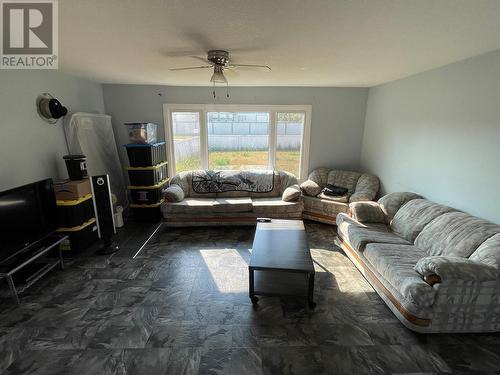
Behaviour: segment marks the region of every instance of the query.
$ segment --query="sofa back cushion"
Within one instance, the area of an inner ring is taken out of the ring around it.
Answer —
[[[378,200],[380,207],[386,216],[388,224],[390,223],[398,210],[406,203],[414,199],[419,199],[423,197],[413,192],[394,192],[388,194],[384,196]]]
[[[485,241],[481,244],[475,252],[471,255],[469,259],[487,264],[496,268],[500,270],[500,234],[496,234]]]
[[[333,170],[328,173],[327,184],[330,184],[348,189],[348,195],[352,195],[354,193],[358,180],[361,175],[361,173],[349,171]]]
[[[351,202],[368,201],[372,201],[376,196],[378,192],[379,188],[379,181],[378,177],[370,174],[364,173],[358,178],[354,193],[351,196],[349,200]]]
[[[424,199],[414,199],[404,204],[396,213],[390,225],[393,232],[413,243],[418,235],[426,225],[439,216],[448,212],[455,211],[454,209],[440,204],[434,203]]]
[[[297,179],[293,174],[283,171],[274,171],[274,186],[272,191],[266,192],[249,192],[250,197],[255,198],[272,198],[281,197],[286,189],[291,186],[297,184]]]
[[[485,240],[497,233],[500,233],[500,226],[475,217],[462,212],[450,212],[437,217],[422,230],[415,240],[415,245],[426,251],[430,256],[455,256],[468,258]]]
[[[185,198],[191,197],[210,198],[215,198],[216,194],[215,193],[211,194],[196,194],[192,189],[192,171],[183,171],[172,177],[171,182],[170,180],[170,185],[178,185],[183,190]]]
[[[278,185],[278,190],[279,196],[283,196],[282,195],[287,188],[296,185],[298,186],[298,182],[296,177],[291,173],[284,171],[275,171],[276,174],[277,172],[278,177],[277,181]]]
[[[180,176],[182,176],[183,182],[187,185],[188,191],[186,195],[185,194],[186,197],[197,198],[216,198],[216,194],[215,192],[211,193],[200,193],[196,192],[193,188],[192,182],[193,174],[197,173],[198,172],[203,172],[203,170],[195,170],[191,171],[181,172]],[[174,182],[175,177],[172,181],[173,184]]]
[[[309,174],[308,179],[314,182],[319,185],[322,190],[325,186],[326,186],[328,178],[328,174],[330,173],[331,169],[323,167],[319,167],[313,171]]]

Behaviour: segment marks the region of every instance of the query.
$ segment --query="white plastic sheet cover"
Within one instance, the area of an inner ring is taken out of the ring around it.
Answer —
[[[121,166],[115,141],[111,120],[111,116],[107,115],[78,112],[67,117],[64,126],[69,152],[72,154],[81,154],[87,156],[87,168],[89,176],[95,175],[108,174],[109,176],[112,194],[116,196],[118,205],[128,206],[127,195]]]

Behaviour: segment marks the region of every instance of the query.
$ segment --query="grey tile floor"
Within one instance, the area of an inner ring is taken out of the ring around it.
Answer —
[[[309,311],[302,299],[260,298],[259,309],[253,309],[247,294],[247,268],[254,229],[249,227],[161,229],[135,259],[131,258],[154,227],[129,224],[118,236],[123,249],[110,257],[99,257],[90,252],[68,262],[68,268],[52,273],[23,296],[21,307],[15,307],[7,300],[0,300],[0,374],[343,374],[390,373],[394,374],[479,373],[487,374],[500,372],[500,334],[434,335],[415,334],[403,327],[343,253],[334,245],[335,227],[308,222],[306,226],[317,271],[315,294],[317,309]]]

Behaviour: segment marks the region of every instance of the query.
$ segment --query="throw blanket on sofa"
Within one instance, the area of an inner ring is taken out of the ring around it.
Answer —
[[[266,193],[271,192],[274,188],[274,174],[272,170],[254,171],[237,171],[225,170],[221,171],[205,170],[193,172],[192,179],[192,188],[197,193],[219,193],[231,191],[244,191],[258,193]]]

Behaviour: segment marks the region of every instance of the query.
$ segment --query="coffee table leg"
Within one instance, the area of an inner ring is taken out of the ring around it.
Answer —
[[[258,300],[254,293],[254,270],[253,268],[249,268],[249,297],[254,305],[257,304]]]
[[[7,275],[6,277],[8,282],[9,287],[11,291],[12,296],[17,306],[18,305],[19,307],[20,303],[20,302],[15,285],[13,279],[11,275]]]
[[[314,301],[314,284],[315,274],[313,273],[309,275],[308,296],[308,303],[310,308],[313,309],[316,305],[316,303]]]

